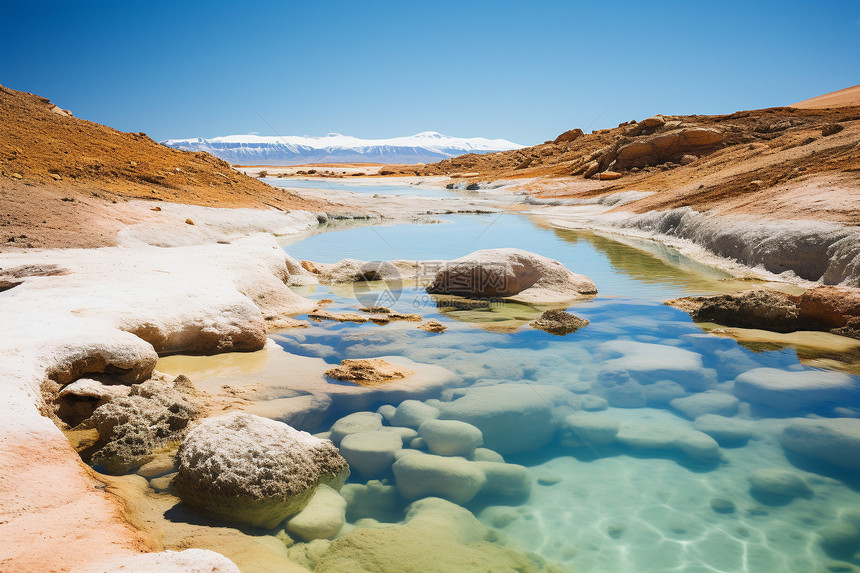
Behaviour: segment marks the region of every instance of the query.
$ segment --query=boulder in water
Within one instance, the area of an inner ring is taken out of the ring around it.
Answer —
[[[177,453],[178,473],[173,482],[173,489],[184,503],[222,520],[269,528],[273,528],[287,517],[300,511],[309,501],[317,485],[324,484],[336,488],[341,487],[349,473],[348,464],[330,441],[316,438],[282,423],[243,413],[234,413],[208,419],[188,433]]]

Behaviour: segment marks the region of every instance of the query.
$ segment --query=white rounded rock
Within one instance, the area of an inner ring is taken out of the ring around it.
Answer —
[[[504,463],[505,461],[502,455],[490,449],[478,447],[474,452],[470,459],[473,461],[496,462]]]
[[[748,421],[735,418],[726,417],[713,414],[705,414],[695,419],[694,426],[696,430],[706,433],[717,441],[720,445],[731,444],[740,444],[749,440],[752,429],[752,423]]]
[[[397,408],[390,421],[392,426],[400,426],[416,428],[426,421],[438,418],[440,413],[438,409],[434,407],[417,400],[403,400]]]
[[[382,417],[379,413],[362,411],[350,414],[336,421],[330,428],[330,439],[335,445],[339,445],[342,439],[349,434],[364,432],[377,431],[383,428],[382,421]]]
[[[413,455],[400,456],[392,466],[398,491],[404,498],[411,500],[426,497],[439,497],[461,505],[467,503],[483,488],[487,481],[485,474],[478,465],[458,457],[447,457],[417,453]]]
[[[698,459],[708,460],[717,459],[720,455],[719,444],[712,438],[706,434],[686,427],[658,423],[636,422],[623,425],[616,437],[617,441],[630,447],[643,450],[654,449],[676,449]]]
[[[843,373],[819,371],[813,370],[792,372],[773,368],[757,368],[743,373],[736,378],[733,386],[735,395],[742,399],[766,406],[783,410],[796,410],[807,409],[812,406],[831,404],[841,404],[857,397],[860,390],[851,377]]]
[[[414,429],[405,427],[393,426],[384,426],[382,430],[383,431],[389,432],[399,436],[403,443],[404,447],[407,447],[411,442],[413,440],[418,437],[418,432]]]
[[[529,384],[506,384],[472,387],[457,392],[460,396],[449,402],[438,402],[442,419],[460,420],[471,424],[481,430],[485,446],[503,455],[527,452],[544,447],[552,441],[563,422],[557,413],[568,414],[582,405],[582,398],[563,388],[549,385]]]
[[[396,407],[390,404],[386,404],[377,408],[377,412],[382,416],[385,421],[390,422],[396,411]]]
[[[486,483],[480,492],[510,497],[525,497],[530,493],[532,483],[527,468],[520,465],[495,462],[473,462],[473,464],[482,470],[486,478]]]
[[[346,500],[335,490],[325,485],[320,485],[316,489],[308,504],[296,515],[288,520],[286,526],[287,530],[308,541],[316,539],[330,539],[336,536],[343,526],[346,520]]]
[[[620,429],[620,423],[615,419],[608,416],[600,415],[573,414],[565,418],[565,423],[575,436],[585,443],[596,445],[608,444],[613,442]]]
[[[704,392],[674,399],[669,402],[670,406],[688,418],[694,420],[702,415],[713,414],[727,416],[732,416],[738,412],[739,400],[734,396],[722,392],[710,391]]]
[[[458,456],[471,457],[477,447],[483,444],[483,436],[479,429],[468,423],[455,420],[430,420],[421,424],[418,429],[419,435],[423,438],[430,452],[437,455],[448,456]]]
[[[381,430],[380,431],[360,432],[346,435],[342,440],[339,446],[340,452],[350,465],[350,467],[366,477],[375,477],[383,474],[388,471],[395,460],[396,452],[402,449],[403,443],[401,437],[393,432]]]

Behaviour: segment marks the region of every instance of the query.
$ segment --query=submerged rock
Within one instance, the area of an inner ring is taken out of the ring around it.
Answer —
[[[366,432],[382,430],[382,415],[375,412],[354,412],[336,421],[330,429],[330,439],[335,445],[339,445],[342,439],[348,435],[361,432]]]
[[[435,319],[431,319],[418,326],[419,329],[429,332],[434,333],[441,333],[448,329],[443,323]]]
[[[786,426],[780,438],[782,445],[788,449],[814,459],[821,460],[842,468],[854,471],[860,471],[860,419],[852,418],[836,418],[834,419],[797,419]]]
[[[440,418],[458,420],[468,423],[480,429],[486,447],[503,455],[526,452],[548,445],[564,422],[558,414],[566,415],[581,407],[582,399],[569,391],[555,386],[532,384],[499,384],[491,386],[479,386],[456,391],[453,395],[460,395],[450,402],[434,402],[441,412]]]
[[[481,431],[474,426],[465,422],[454,420],[437,420],[424,421],[418,428],[418,433],[424,440],[430,452],[437,455],[448,456],[463,456],[468,458],[472,457],[477,447],[483,445],[483,437]]]
[[[860,531],[855,525],[841,521],[832,523],[819,530],[821,544],[827,553],[833,557],[840,558],[852,558],[860,549]]]
[[[603,415],[585,414],[573,414],[565,418],[565,422],[567,426],[571,431],[573,435],[585,444],[598,445],[602,445],[612,443],[615,439],[620,429],[620,423],[615,419],[611,417]]]
[[[850,376],[842,373],[813,370],[803,371],[786,371],[774,368],[756,368],[740,375],[735,379],[733,387],[735,395],[739,398],[765,406],[782,410],[805,410],[811,407],[830,406],[838,406],[859,395],[860,389]]]
[[[400,435],[392,431],[379,430],[375,431],[352,433],[347,435],[340,441],[339,448],[341,453],[352,469],[366,477],[377,477],[387,472],[395,460],[395,454],[403,448],[403,441]]]
[[[487,481],[484,471],[475,463],[459,457],[448,457],[416,452],[400,457],[392,466],[398,491],[405,499],[416,499],[426,497],[437,496],[461,505],[470,501],[483,488]]]
[[[427,292],[433,294],[447,294],[475,298],[501,298],[527,303],[554,303],[565,302],[598,293],[594,283],[587,277],[570,272],[560,262],[520,249],[504,248],[480,250],[447,263],[437,272],[432,282],[427,288]]]
[[[644,386],[663,380],[669,380],[677,383],[689,390],[702,391],[716,384],[716,372],[712,369],[703,367],[702,356],[695,352],[667,345],[624,340],[613,340],[600,344],[599,349],[608,354],[609,358],[603,361],[603,372],[624,372]]]
[[[727,514],[728,513],[734,513],[736,509],[735,503],[729,499],[716,497],[711,499],[710,506],[714,512]]]
[[[422,423],[439,417],[440,413],[439,409],[424,403],[417,400],[403,400],[397,407],[391,419],[390,423],[395,426],[403,426],[417,429]]]
[[[748,478],[752,489],[759,492],[787,498],[804,497],[810,496],[812,492],[805,480],[795,472],[778,468],[764,468],[755,471]]]
[[[317,485],[324,484],[336,488],[341,486],[350,472],[347,463],[330,441],[318,439],[282,423],[243,413],[234,413],[206,420],[190,432],[177,451],[178,472],[172,486],[183,503],[223,520],[270,528],[302,509],[310,499]]]
[[[358,528],[334,541],[316,560],[314,571],[318,573],[337,573],[345,571],[420,571],[424,573],[449,573],[453,571],[473,573],[491,571],[517,571],[523,573],[536,573],[555,569],[538,559],[497,544],[489,543],[490,533],[468,510],[438,498],[427,498],[412,503],[408,508],[405,521],[385,529]]]
[[[717,460],[720,455],[720,449],[718,443],[712,438],[706,434],[686,427],[646,422],[633,422],[622,425],[617,437],[617,441],[630,447],[641,450],[678,450],[694,458],[704,460]]]
[[[715,414],[727,416],[731,416],[737,413],[738,407],[740,402],[736,397],[722,392],[710,391],[675,399],[669,402],[670,406],[688,418],[695,420],[701,416],[709,414]]]
[[[346,359],[341,362],[340,366],[327,370],[325,374],[333,379],[352,382],[361,386],[374,386],[402,379],[413,374],[415,372],[402,366],[392,364],[380,358],[372,359]]]
[[[610,406],[624,408],[637,408],[644,407],[647,402],[644,387],[631,377],[628,371],[620,370],[601,370],[590,387],[591,394],[605,399]]]
[[[706,433],[717,441],[721,446],[730,445],[741,445],[749,440],[752,428],[752,423],[748,421],[712,414],[706,414],[696,418],[694,424],[694,428],[699,431]]]
[[[307,505],[296,515],[288,520],[285,529],[308,541],[316,539],[333,539],[343,526],[346,520],[346,500],[335,490],[325,485],[319,485]]]
[[[529,324],[534,328],[543,330],[551,334],[563,336],[574,332],[588,325],[590,321],[561,310],[547,310],[537,319]]]

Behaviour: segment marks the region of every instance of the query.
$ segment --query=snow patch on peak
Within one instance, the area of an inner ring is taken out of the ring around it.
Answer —
[[[454,137],[431,131],[426,131],[410,136],[381,139],[362,139],[337,133],[330,133],[323,137],[297,136],[287,136],[233,135],[211,138],[170,139],[162,141],[164,145],[188,151],[204,151],[235,164],[278,165],[330,162],[423,163],[429,163],[467,153],[488,153],[518,149],[524,146],[503,139],[471,138]]]

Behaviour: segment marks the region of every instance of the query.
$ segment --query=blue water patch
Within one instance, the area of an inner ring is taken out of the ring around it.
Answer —
[[[822,439],[816,448],[815,425],[854,419],[860,411],[860,382],[855,376],[808,367],[791,347],[740,343],[705,333],[683,312],[662,303],[673,297],[739,290],[750,286],[654,242],[632,243],[585,231],[564,231],[545,228],[521,214],[449,215],[436,224],[363,225],[316,234],[284,247],[295,258],[330,263],[346,258],[365,260],[448,260],[485,248],[517,247],[549,257],[594,280],[600,294],[569,305],[568,310],[591,324],[567,336],[555,336],[529,325],[544,309],[498,301],[470,306],[427,294],[420,285],[406,284],[386,294],[392,309],[440,321],[448,329],[440,335],[417,329],[415,323],[359,324],[323,320],[273,336],[285,351],[335,364],[344,359],[396,356],[448,369],[459,383],[422,402],[441,418],[471,424],[481,429],[485,447],[502,454],[507,465],[474,467],[526,477],[512,486],[469,492],[434,470],[399,484],[397,474],[409,457],[372,476],[354,472],[349,485],[355,500],[386,487],[396,489],[403,507],[414,495],[416,480],[433,495],[456,501],[475,515],[501,545],[536,554],[581,573],[698,572],[724,571],[749,573],[851,571],[860,566],[860,482],[855,461],[840,459],[842,445]],[[360,304],[351,285],[298,288],[305,297],[333,300],[324,307],[331,312],[356,312]],[[347,517],[394,521],[404,517],[376,511],[366,502],[348,506]],[[386,427],[399,404],[380,402],[362,408],[387,413]],[[779,388],[812,380],[797,400]],[[481,464],[474,453],[463,455],[461,464]],[[427,455],[425,442],[404,443],[404,449],[421,449]],[[351,414],[347,401],[332,417]],[[386,283],[368,285],[385,293]]]

